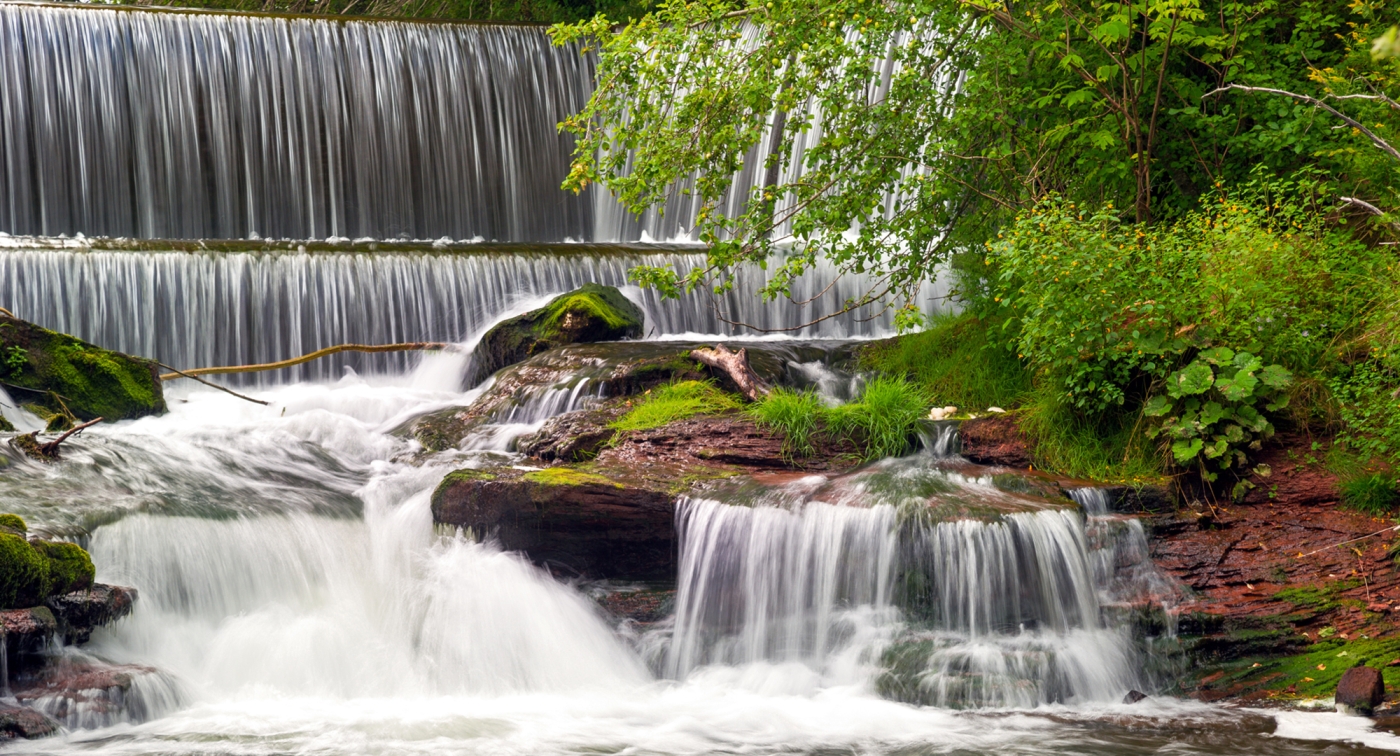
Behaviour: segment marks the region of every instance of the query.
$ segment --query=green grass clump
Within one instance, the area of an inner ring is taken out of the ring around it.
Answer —
[[[1374,516],[1386,516],[1394,513],[1400,504],[1400,492],[1397,488],[1396,481],[1387,475],[1379,474],[1370,474],[1344,481],[1339,485],[1344,504],[1350,508]]]
[[[627,413],[608,426],[619,432],[653,429],[698,415],[720,413],[739,409],[740,404],[737,398],[716,388],[712,383],[705,381],[684,381],[656,388],[647,393],[644,399]]]
[[[1146,435],[1140,411],[1116,408],[1095,414],[1087,414],[1072,406],[1051,387],[1041,386],[1029,394],[1017,416],[1020,429],[1034,440],[1032,450],[1037,466],[1072,477],[1109,481],[1132,481],[1158,478],[1162,475],[1164,459]]]
[[[828,409],[814,391],[799,391],[779,387],[750,408],[750,412],[758,423],[784,434],[784,453],[790,457],[811,457],[816,451],[813,436],[821,427]]]
[[[39,605],[48,594],[50,581],[50,561],[37,551],[22,537],[8,533],[0,533],[0,608],[21,608]]]
[[[867,383],[858,401],[833,408],[828,412],[828,424],[835,435],[850,437],[862,446],[866,460],[902,455],[908,451],[917,431],[919,421],[926,416],[931,403],[922,388],[901,377],[881,376]]]
[[[1030,374],[1013,354],[1001,345],[1000,325],[981,319],[971,313],[936,316],[927,330],[868,345],[861,353],[859,362],[862,369],[893,376],[905,376],[925,390],[933,401],[941,405],[955,405],[972,411],[994,406],[1013,407],[1030,389]]]
[[[828,409],[812,391],[798,392],[787,389],[776,389],[749,410],[758,423],[784,434],[784,450],[790,454],[809,456],[815,454],[814,435],[823,432],[834,440],[851,442],[860,448],[866,461],[905,454],[909,451],[919,423],[929,411],[930,401],[921,387],[902,377],[880,376],[867,383],[858,401]]]
[[[47,559],[49,564],[49,586],[47,592],[51,595],[59,595],[86,589],[92,586],[95,575],[95,568],[88,553],[75,543],[37,541],[32,543],[34,550]]]

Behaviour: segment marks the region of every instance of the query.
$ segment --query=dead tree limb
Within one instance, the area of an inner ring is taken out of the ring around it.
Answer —
[[[73,427],[52,441],[39,443],[37,439],[37,432],[17,436],[12,440],[12,444],[29,456],[42,461],[54,461],[60,459],[60,445],[69,438],[85,429],[103,421],[102,416]]]
[[[338,353],[347,352],[377,353],[424,350],[445,350],[455,348],[453,344],[438,342],[414,342],[382,345],[342,344],[324,348],[295,358],[271,363],[236,366],[223,366],[199,368],[162,374],[160,380],[171,380],[183,377],[193,378],[199,375],[269,371],[293,366]]]
[[[1364,135],[1377,147],[1394,159],[1400,162],[1400,152],[1362,123],[1333,107],[1322,100],[1314,97],[1276,88],[1246,86],[1238,84],[1230,84],[1211,91],[1202,96],[1203,99],[1232,90],[1236,90],[1248,93],[1262,93],[1288,97],[1327,111]]]
[[[690,351],[690,356],[702,363],[724,372],[738,387],[743,395],[751,401],[756,401],[771,390],[752,369],[749,363],[746,348],[742,348],[736,352],[731,352],[721,343],[714,348],[703,348]]]
[[[228,388],[204,379],[198,377],[164,364],[157,362],[156,364],[160,367],[173,371],[176,377],[185,377],[203,384],[225,392],[244,400],[266,406],[270,403],[260,400],[235,392]],[[162,380],[167,380],[167,374],[161,376]]]

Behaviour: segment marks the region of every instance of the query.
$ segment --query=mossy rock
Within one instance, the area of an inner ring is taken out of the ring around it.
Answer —
[[[50,561],[22,537],[9,533],[0,533],[0,608],[19,608],[37,606],[47,597],[50,583]]]
[[[66,542],[35,541],[31,544],[34,549],[48,560],[50,581],[48,591],[49,595],[59,595],[90,588],[94,582],[95,568],[88,553],[78,545]]]
[[[544,307],[502,322],[488,331],[474,351],[468,382],[473,385],[504,367],[521,361],[546,350],[569,344],[611,341],[641,337],[643,327],[643,312],[615,287],[587,284],[580,288],[557,297]]]
[[[156,363],[98,347],[68,335],[55,332],[16,318],[0,315],[0,379],[17,398],[53,413],[89,420],[99,417],[112,421],[163,413],[166,408]]]
[[[0,532],[6,532],[23,537],[27,537],[27,524],[18,514],[0,514]]]

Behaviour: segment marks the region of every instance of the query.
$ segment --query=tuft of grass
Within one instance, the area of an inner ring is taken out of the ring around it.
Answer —
[[[643,400],[624,415],[609,425],[613,430],[622,431],[645,430],[664,426],[671,423],[701,414],[715,414],[740,409],[740,402],[736,397],[720,390],[708,381],[683,381],[662,386],[648,392]]]
[[[1105,481],[1131,481],[1158,478],[1163,474],[1163,458],[1145,434],[1145,422],[1139,410],[1112,409],[1094,416],[1087,416],[1069,404],[1051,388],[1039,387],[1029,395],[1018,416],[1019,427],[1034,440],[1033,451],[1038,466],[1067,476]]]
[[[811,457],[817,452],[812,438],[824,423],[824,418],[827,408],[813,390],[797,391],[781,387],[775,389],[760,401],[752,405],[749,410],[755,421],[781,433],[784,437],[783,450],[790,457]]]
[[[1374,516],[1380,517],[1392,515],[1400,505],[1400,492],[1394,479],[1384,474],[1368,474],[1340,482],[1340,489],[1343,502],[1349,508]]]
[[[909,451],[920,420],[928,413],[930,402],[923,388],[902,377],[880,376],[867,383],[857,401],[831,408],[826,407],[814,392],[778,388],[750,408],[749,412],[759,424],[784,433],[784,451],[790,455],[811,456],[816,453],[814,437],[823,432],[835,440],[848,440],[860,448],[866,461],[903,455]]]
[[[1016,406],[1031,387],[1030,373],[1010,351],[1001,345],[1005,342],[1000,323],[982,319],[969,312],[956,315],[941,315],[934,318],[927,330],[871,344],[862,350],[858,361],[862,369],[887,375],[904,376],[923,388],[931,399],[941,405],[949,404],[975,411],[993,406],[1010,407]]]

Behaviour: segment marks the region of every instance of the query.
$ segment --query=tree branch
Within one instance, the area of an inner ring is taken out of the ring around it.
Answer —
[[[1396,160],[1400,162],[1400,152],[1373,132],[1363,124],[1317,98],[1280,89],[1229,84],[1202,95],[1203,99],[1231,90],[1236,90],[1252,93],[1259,92],[1283,96],[1295,99],[1325,110],[1332,114],[1368,137],[1374,145],[1385,152]]]

